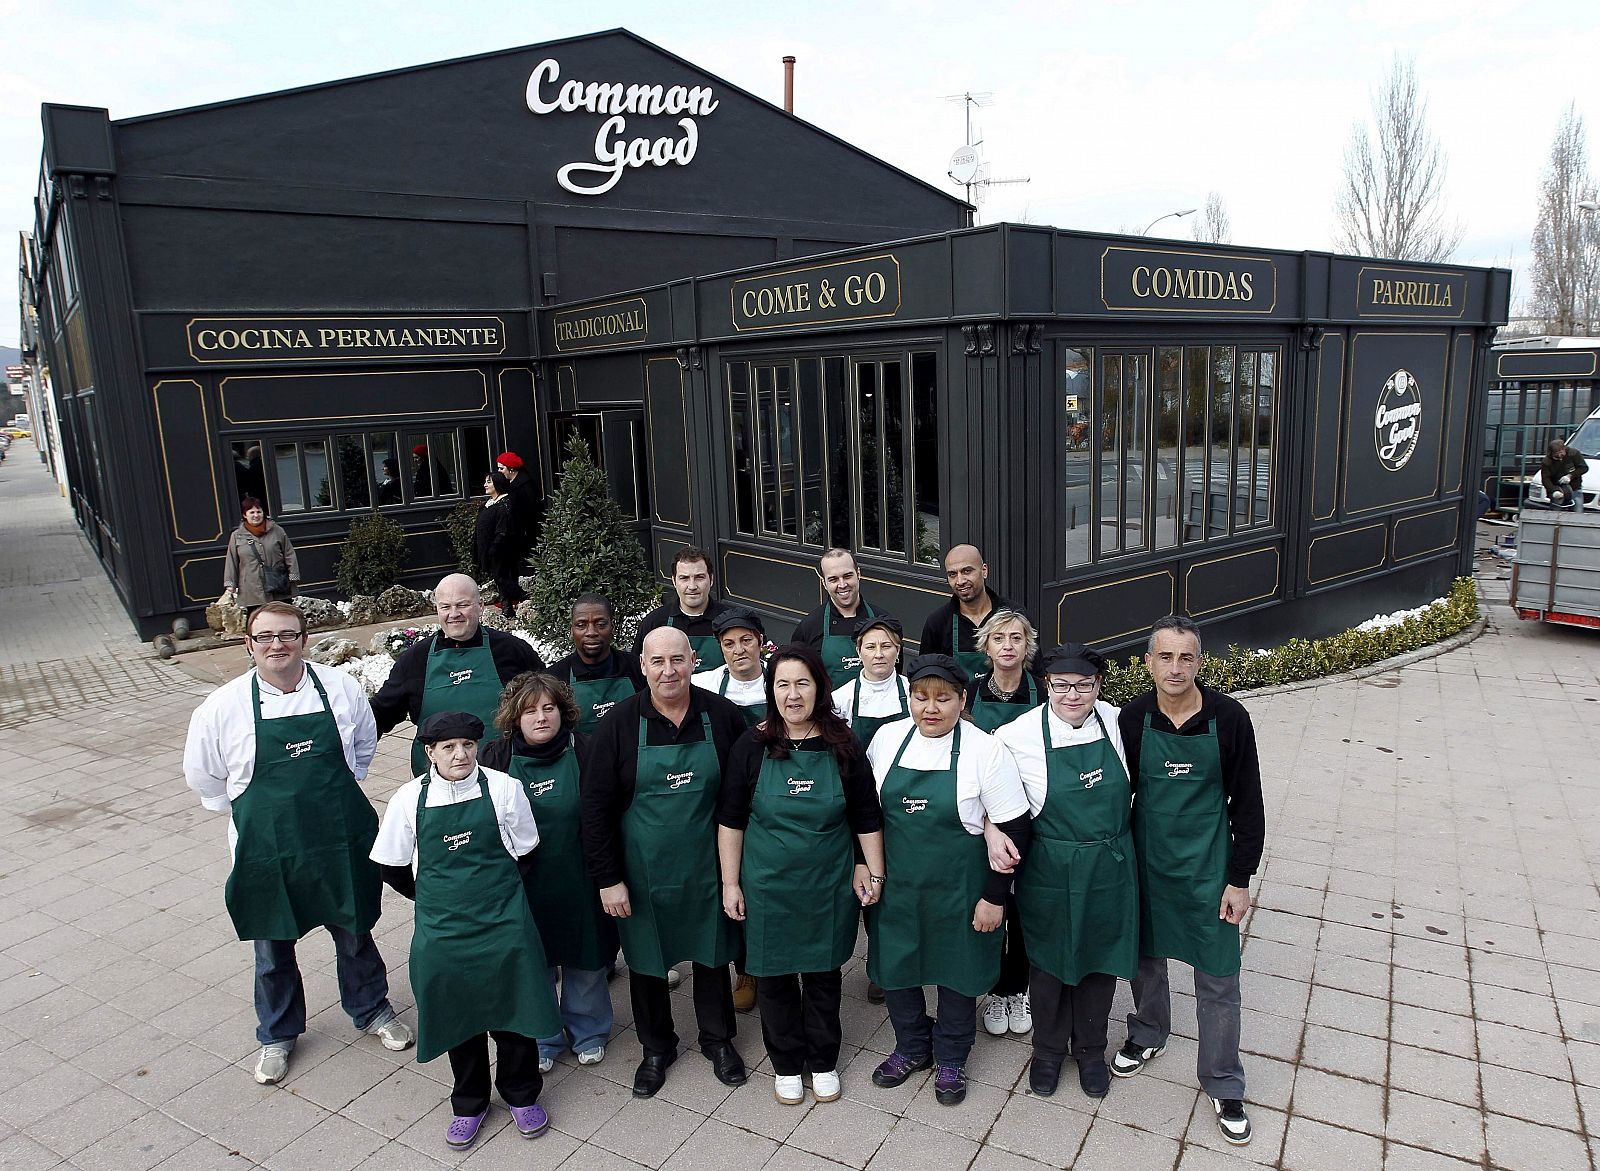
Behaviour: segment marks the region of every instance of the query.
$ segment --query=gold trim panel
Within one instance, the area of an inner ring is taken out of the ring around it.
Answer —
[[[1419,495],[1352,510],[1348,503],[1350,481],[1347,468],[1340,495],[1345,517],[1350,518],[1386,511],[1394,511],[1408,504],[1438,498],[1445,444],[1445,434],[1441,426],[1447,418],[1448,386],[1441,383],[1438,438],[1436,445],[1435,467],[1432,479],[1433,487]],[[1438,330],[1381,331],[1351,332],[1351,371],[1356,367],[1356,345],[1362,338],[1425,337],[1436,337],[1446,341],[1444,357],[1444,382],[1449,381],[1450,355],[1448,346],[1449,332]],[[1354,439],[1348,435],[1348,426],[1342,432],[1343,437]]]
[[[422,370],[407,370],[261,375],[254,374],[230,375],[221,379],[218,385],[223,419],[236,426],[307,422],[332,422],[361,419],[413,419],[452,415],[486,414],[490,410],[487,378],[481,368],[434,368]],[[381,412],[362,412],[351,414],[304,416],[293,419],[236,419],[229,413],[226,400],[226,390],[228,382],[247,379],[253,381],[322,378],[396,377],[423,374],[455,374],[473,374],[479,378],[483,395],[481,405],[475,408],[456,408],[434,409],[421,416],[411,411]]]
[[[656,434],[653,418],[653,396],[649,373],[650,364],[656,362],[669,362],[677,369],[684,442],[684,456],[685,500],[689,507],[690,518],[682,520],[665,517],[660,512],[660,496],[657,477],[659,461],[655,457],[652,444],[646,449],[649,461],[652,493],[652,515],[657,522],[688,527],[692,526],[693,504],[693,487],[689,471],[691,463],[688,438],[689,422],[687,408],[684,373],[674,357],[646,358],[646,380],[645,421],[652,437]]]
[[[1425,556],[1455,547],[1459,538],[1461,510],[1459,505],[1432,510],[1396,520],[1393,525],[1394,535],[1393,543],[1397,548],[1399,531],[1402,525],[1448,513],[1454,516],[1451,537],[1445,544],[1410,553],[1402,557],[1397,554],[1392,558],[1395,564]]]
[[[1058,601],[1057,610],[1057,626],[1055,636],[1058,643],[1062,641],[1063,621],[1063,609],[1069,597],[1099,590],[1122,586],[1157,577],[1166,577],[1169,585],[1169,614],[1176,612],[1177,579],[1174,571],[1169,568],[1133,577],[1103,582],[1064,592]],[[1099,641],[1113,640],[1153,629],[1153,623],[1106,635],[1100,636]]]
[[[1307,547],[1307,583],[1313,585],[1320,584],[1368,572],[1382,567],[1388,556],[1389,544],[1389,532],[1387,523],[1380,523],[1355,529],[1343,530],[1314,537]],[[1374,565],[1361,567],[1323,578],[1310,577],[1311,555],[1317,543],[1321,541],[1352,536],[1358,533],[1374,530],[1379,530],[1383,536],[1382,549],[1379,559]]]
[[[1276,544],[1264,547],[1232,554],[1192,564],[1187,569],[1184,576],[1184,594],[1186,602],[1186,612],[1193,618],[1245,605],[1274,596],[1280,590],[1282,561],[1281,552]],[[1248,598],[1228,602],[1223,605],[1195,611],[1187,605],[1190,586],[1189,577],[1196,569],[1240,558],[1256,556],[1270,552],[1274,558],[1273,587],[1265,593]]]
[[[164,484],[169,505],[169,519],[174,537],[180,544],[190,545],[208,544],[223,538],[225,531],[219,500],[220,488],[218,484],[212,439],[204,388],[200,382],[192,379],[163,379],[151,385],[152,403],[158,429],[158,441],[162,457]],[[195,540],[186,539],[178,530],[171,465],[164,432],[159,391],[164,385],[184,385],[194,387],[199,401],[213,508],[217,527],[213,536]]]
[[[1320,451],[1320,398],[1322,391],[1322,366],[1324,351],[1318,350],[1316,397],[1313,403],[1313,472],[1311,497],[1312,521],[1322,521],[1333,517],[1338,513],[1340,495],[1339,456],[1343,448],[1344,434],[1345,363],[1348,350],[1348,337],[1344,334],[1324,334],[1324,348],[1331,341],[1337,340],[1339,344],[1339,372],[1334,391],[1336,421],[1335,448],[1333,455],[1335,474],[1330,512],[1321,516],[1315,515],[1315,500],[1317,488],[1317,474]]]

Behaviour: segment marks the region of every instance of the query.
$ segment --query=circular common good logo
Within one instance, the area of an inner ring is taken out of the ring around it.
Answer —
[[[1388,471],[1400,471],[1415,453],[1420,435],[1423,409],[1418,381],[1408,370],[1398,369],[1386,380],[1377,401],[1374,436],[1375,447],[1380,462]]]

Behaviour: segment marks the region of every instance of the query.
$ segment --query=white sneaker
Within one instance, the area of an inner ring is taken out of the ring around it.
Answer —
[[[403,1051],[413,1046],[415,1039],[412,1030],[396,1016],[372,1031],[379,1039],[384,1048],[393,1051]]]
[[[802,1077],[798,1075],[775,1075],[774,1095],[779,1104],[790,1105],[800,1105],[804,1099],[804,1085]]]
[[[983,1018],[984,1030],[991,1035],[1000,1036],[1007,1033],[1009,1026],[1009,1016],[1006,997],[991,995],[987,998]]]
[[[538,1061],[538,1068],[541,1075],[547,1074],[552,1072],[555,1062],[554,1058],[541,1056]]]
[[[579,1065],[594,1065],[599,1063],[604,1059],[606,1050],[604,1044],[579,1052],[577,1058]]]
[[[1014,1034],[1024,1034],[1032,1030],[1031,1004],[1028,992],[1019,995],[1006,998],[1005,1002],[1009,1031]]]
[[[682,983],[683,978],[681,973],[675,968],[669,968],[666,975],[666,982],[669,990],[676,990]]]
[[[812,1093],[815,1100],[820,1103],[836,1101],[842,1094],[840,1076],[836,1070],[812,1074]]]
[[[254,1072],[254,1079],[261,1084],[278,1084],[286,1075],[291,1051],[286,1045],[265,1045],[261,1051]]]

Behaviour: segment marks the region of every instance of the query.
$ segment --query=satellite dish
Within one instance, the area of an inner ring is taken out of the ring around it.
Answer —
[[[958,184],[968,184],[972,181],[979,168],[978,151],[971,145],[962,145],[952,155],[949,162],[948,172],[951,179]]]

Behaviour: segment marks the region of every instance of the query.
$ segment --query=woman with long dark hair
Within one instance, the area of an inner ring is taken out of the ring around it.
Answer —
[[[804,1101],[803,1073],[810,1070],[815,1101],[832,1102],[841,1095],[837,1064],[842,1031],[840,1021],[841,968],[854,952],[859,907],[876,903],[884,883],[882,820],[875,783],[861,746],[833,707],[828,677],[817,651],[794,643],[773,654],[766,672],[767,716],[732,747],[720,795],[718,839],[725,913],[745,925],[748,971],[755,977],[764,1042],[774,1067],[776,1099],[793,1106]]]

